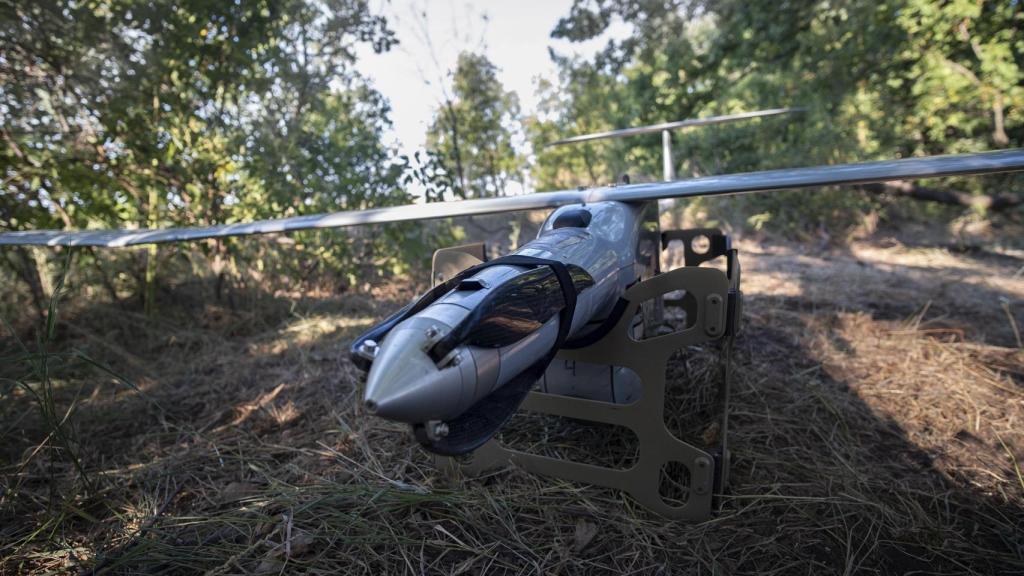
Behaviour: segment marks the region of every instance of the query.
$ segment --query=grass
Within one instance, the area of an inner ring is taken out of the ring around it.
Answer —
[[[864,241],[843,252],[818,255],[795,243],[742,244],[747,316],[736,350],[729,443],[734,451],[732,484],[715,519],[697,525],[665,521],[616,491],[533,476],[513,468],[474,478],[444,476],[412,443],[403,427],[365,415],[358,400],[362,378],[346,358],[347,343],[362,329],[412,296],[407,286],[384,287],[370,297],[276,298],[249,310],[234,310],[207,300],[165,297],[157,320],[92,301],[68,306],[46,354],[77,349],[46,369],[53,409],[46,417],[24,385],[10,388],[0,405],[0,573],[238,573],[667,574],[1011,574],[1024,572],[1024,489],[1019,472],[1024,456],[1024,359],[1007,315],[1019,322],[1024,290],[1020,255],[963,254],[943,249]],[[507,433],[574,454],[589,451],[599,461],[619,462],[627,448],[573,422],[523,418]],[[680,395],[709,374],[695,349],[672,364],[673,394]],[[48,437],[55,420],[62,423],[82,470]],[[5,361],[0,377],[29,382],[39,392],[39,374]],[[16,339],[6,338],[2,355],[19,355]],[[680,429],[697,435],[701,429],[677,418]]]

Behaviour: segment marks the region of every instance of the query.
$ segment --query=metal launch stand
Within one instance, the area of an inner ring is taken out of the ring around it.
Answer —
[[[732,343],[737,330],[741,304],[740,271],[736,250],[732,248],[728,237],[716,229],[664,231],[661,235],[661,250],[665,250],[671,241],[680,240],[684,243],[685,265],[656,275],[629,288],[622,297],[628,304],[615,325],[597,341],[581,348],[560,350],[554,361],[571,361],[625,367],[639,376],[642,386],[639,400],[627,405],[532,391],[519,409],[631,429],[639,444],[633,465],[622,470],[511,449],[501,444],[497,437],[470,455],[457,458],[436,456],[436,465],[472,476],[511,464],[533,473],[622,490],[653,512],[672,519],[700,521],[712,516],[714,494],[720,494],[728,482],[729,460],[727,441],[729,381]],[[714,342],[719,344],[717,389],[714,394],[721,410],[711,442],[679,439],[666,425],[666,377],[670,358],[678,351]],[[685,327],[673,333],[635,339],[635,318],[644,303],[678,291],[687,293],[683,300],[666,301],[666,305],[676,303],[686,311]],[[479,256],[461,247],[439,250],[434,257],[434,279],[465,268]],[[726,270],[700,267],[704,262],[721,257],[725,259]],[[675,489],[668,501],[662,491],[667,474]]]

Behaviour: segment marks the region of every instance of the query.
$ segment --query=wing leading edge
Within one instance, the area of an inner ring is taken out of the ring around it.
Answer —
[[[569,204],[612,200],[628,202],[731,194],[948,176],[971,175],[1024,170],[1024,148],[1003,151],[776,170],[705,177],[670,182],[603,187],[591,189],[549,192],[504,197],[388,207],[205,227],[128,230],[67,231],[53,230],[8,232],[0,234],[0,245],[83,246],[115,247],[199,240],[203,239],[342,227],[538,209],[547,209]]]

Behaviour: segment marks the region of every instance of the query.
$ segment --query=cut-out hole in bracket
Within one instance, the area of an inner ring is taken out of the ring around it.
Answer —
[[[661,268],[666,271],[685,266],[685,245],[683,241],[679,239],[674,239],[668,242],[662,254]]]
[[[692,238],[690,244],[691,250],[698,255],[703,255],[708,253],[711,248],[711,240],[707,235],[701,234]]]
[[[630,429],[620,426],[579,420],[524,410],[519,410],[503,428],[499,436],[500,443],[508,449],[565,460],[615,469],[628,469],[637,462],[639,455],[639,443],[637,437]]]
[[[635,340],[640,341],[654,337],[677,333],[690,328],[696,324],[698,307],[696,299],[692,294],[684,290],[675,290],[661,295],[663,302],[663,321],[652,330],[634,330],[633,335]],[[655,299],[650,299],[643,302],[641,306],[653,305]]]
[[[674,353],[667,364],[664,417],[666,428],[680,440],[708,450],[713,450],[721,445],[725,393],[718,347],[712,344],[700,347],[694,346]]]
[[[677,461],[668,461],[661,468],[659,482],[659,494],[667,505],[673,507],[681,507],[687,504],[691,490],[691,477],[689,469],[682,463]]]
[[[664,318],[664,325],[668,327],[672,332],[675,332],[692,327],[696,322],[697,318],[697,305],[696,298],[690,293],[684,290],[677,290],[663,295],[666,310]]]

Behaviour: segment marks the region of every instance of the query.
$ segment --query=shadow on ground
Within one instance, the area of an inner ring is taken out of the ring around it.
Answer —
[[[432,469],[401,427],[368,417],[357,402],[361,378],[344,353],[351,337],[402,303],[401,297],[274,300],[245,311],[197,302],[176,305],[160,321],[101,305],[79,309],[66,319],[54,349],[80,348],[139,386],[141,394],[116,382],[113,376],[76,363],[55,372],[56,405],[66,408],[75,400],[73,447],[80,455],[94,489],[86,490],[63,450],[52,444],[28,395],[11,390],[1,402],[0,572],[43,570],[122,573],[272,573],[289,572],[510,574],[515,573],[763,574],[930,573],[1010,574],[1024,572],[1024,483],[1021,479],[1024,357],[1008,341],[988,301],[1002,297],[1019,302],[1020,286],[1002,279],[1007,263],[992,264],[1000,278],[986,278],[957,254],[931,264],[879,264],[887,249],[827,259],[799,255],[799,246],[753,248],[745,258],[748,318],[737,346],[730,441],[734,451],[732,486],[716,519],[698,525],[664,521],[615,491],[538,478],[511,468],[482,478],[445,478]],[[934,275],[954,279],[941,293],[930,284]],[[964,332],[928,332],[944,322]],[[17,377],[8,363],[0,376]]]

